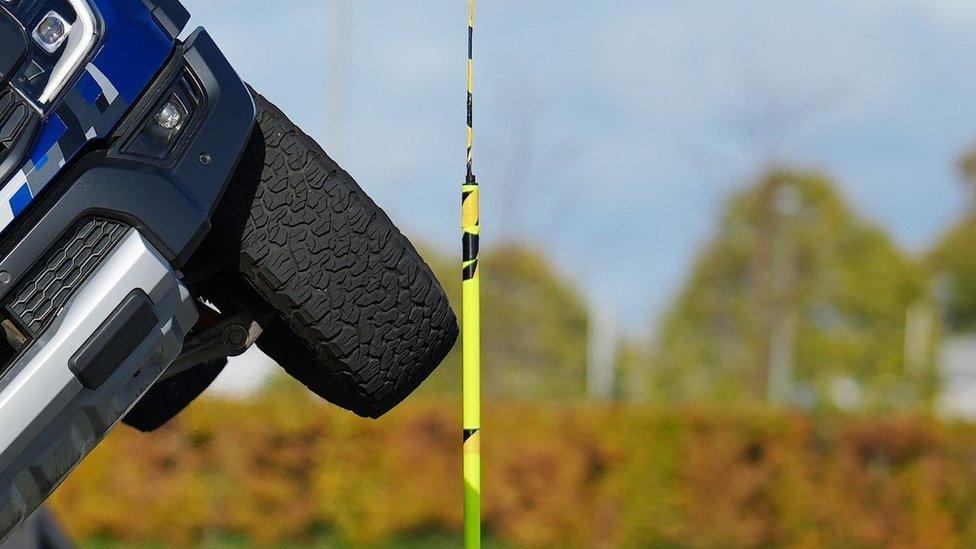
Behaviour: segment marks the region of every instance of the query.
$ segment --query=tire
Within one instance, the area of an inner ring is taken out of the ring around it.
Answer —
[[[252,295],[278,312],[256,344],[293,376],[321,397],[365,417],[380,417],[412,393],[452,349],[458,334],[457,322],[443,289],[411,243],[349,175],[269,101],[254,92],[257,114],[256,128],[215,215],[207,253],[228,254],[234,275],[218,276],[208,296],[220,309],[253,306],[245,296]],[[239,276],[247,285],[227,284],[230,276]]]

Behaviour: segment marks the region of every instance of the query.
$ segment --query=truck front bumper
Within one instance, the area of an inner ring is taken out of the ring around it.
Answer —
[[[198,319],[195,301],[181,281],[178,271],[210,230],[210,218],[232,175],[253,128],[255,111],[250,92],[206,33],[198,29],[176,52],[109,140],[74,162],[0,238],[0,324],[15,331],[23,344],[0,354],[0,367],[0,540],[29,515],[157,380],[181,351],[186,337]],[[138,139],[161,104],[185,88],[192,92],[193,113],[181,134],[157,154]]]
[[[0,532],[9,532],[45,500],[64,478],[156,381],[170,363],[180,354],[185,336],[198,320],[195,302],[167,262],[135,229],[128,228],[84,283],[80,285],[48,328],[13,364],[0,383],[0,503]]]

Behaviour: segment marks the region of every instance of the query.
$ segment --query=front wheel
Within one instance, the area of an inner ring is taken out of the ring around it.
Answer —
[[[213,219],[213,230],[199,255],[225,257],[227,268],[203,282],[201,293],[223,311],[266,305],[276,312],[257,345],[289,373],[325,399],[363,416],[379,417],[407,397],[435,369],[454,345],[458,332],[457,323],[443,289],[411,243],[347,173],[267,99],[254,92],[258,115],[256,126],[240,164]]]

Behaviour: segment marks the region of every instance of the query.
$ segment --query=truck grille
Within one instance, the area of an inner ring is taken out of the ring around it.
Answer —
[[[36,114],[22,99],[22,98],[8,87],[3,87],[0,91],[0,162],[4,159],[17,142],[24,136],[25,132],[35,120]]]
[[[128,227],[119,222],[103,219],[92,218],[81,223],[74,232],[66,236],[55,248],[48,252],[45,260],[32,271],[31,275],[19,284],[10,303],[4,308],[11,317],[17,318],[30,336],[37,337],[67,302],[74,292],[100,264],[127,232]]]

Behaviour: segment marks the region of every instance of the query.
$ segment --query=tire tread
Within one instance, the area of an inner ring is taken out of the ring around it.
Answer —
[[[214,218],[215,229],[240,226],[239,272],[261,297],[280,313],[258,342],[259,347],[317,394],[360,415],[377,418],[408,396],[439,364],[454,345],[458,333],[457,322],[441,286],[410,242],[401,234],[387,215],[366,195],[353,178],[268,100],[254,93],[258,114],[255,133],[238,173],[254,175],[235,176]],[[260,173],[259,181],[243,181]]]

